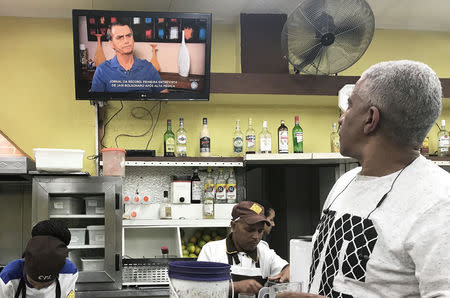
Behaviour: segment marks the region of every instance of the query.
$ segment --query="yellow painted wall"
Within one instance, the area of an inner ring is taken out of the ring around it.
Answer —
[[[86,101],[75,101],[74,96],[73,53],[71,21],[67,19],[47,19],[0,17],[0,34],[3,38],[0,55],[3,67],[0,76],[1,91],[0,129],[27,153],[33,155],[32,149],[38,147],[63,148],[77,148],[86,150],[87,155],[95,155],[95,121],[94,108]],[[191,102],[163,103],[160,117],[150,148],[158,149],[158,154],[162,153],[162,135],[165,130],[165,120],[171,118],[177,128],[177,118],[184,117],[190,144],[187,154],[196,155],[199,146],[197,138],[201,128],[201,118],[207,116],[212,137],[212,154],[226,156],[231,155],[231,140],[235,119],[240,119],[243,130],[247,129],[247,118],[252,117],[259,133],[262,119],[267,120],[274,139],[273,150],[276,146],[275,133],[281,119],[286,120],[288,127],[292,128],[294,115],[298,114],[305,133],[305,152],[327,152],[329,148],[329,134],[331,126],[340,114],[336,106],[337,97],[331,96],[246,95],[245,95],[212,94],[210,102]],[[372,43],[368,50],[356,64],[341,75],[358,75],[369,66],[377,62],[392,59],[414,59],[427,63],[442,77],[450,77],[450,33],[377,30]],[[238,26],[213,25],[211,72],[240,72],[240,43]],[[105,141],[106,146],[115,146],[114,139],[119,133],[138,134],[144,132],[150,127],[150,120],[131,119],[131,108],[141,106],[150,109],[156,102],[124,102],[124,108],[108,126]],[[144,138],[119,137],[117,144],[122,147],[144,149],[149,136]],[[441,118],[450,122],[450,106],[447,98]],[[84,170],[95,173],[94,162],[84,159]],[[431,151],[436,149],[436,127],[430,133]],[[109,104],[108,113],[110,117],[120,106],[119,101]],[[153,116],[157,114],[155,108]]]

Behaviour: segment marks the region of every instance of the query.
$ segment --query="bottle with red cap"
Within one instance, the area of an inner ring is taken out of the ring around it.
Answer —
[[[167,246],[162,246],[161,248],[162,258],[168,258],[169,251]]]

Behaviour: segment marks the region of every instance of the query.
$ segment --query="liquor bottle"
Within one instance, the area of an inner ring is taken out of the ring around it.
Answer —
[[[162,247],[161,248],[162,258],[168,258],[169,251],[168,247],[164,246]]]
[[[171,129],[171,120],[167,120],[167,129],[165,133],[164,134],[164,156],[167,157],[174,157],[175,155],[175,136]]]
[[[224,178],[223,169],[221,168],[219,168],[219,173],[218,177],[216,181],[215,188],[215,198],[216,198],[215,202],[218,203],[226,203],[227,200],[226,195],[226,179]]]
[[[285,124],[284,120],[281,120],[281,124],[278,129],[278,153],[289,153],[289,147],[288,140],[289,138],[288,133],[288,129],[285,125]]]
[[[214,219],[214,194],[211,192],[207,192],[209,193],[205,193],[205,195],[203,199],[203,218],[206,219]]]
[[[207,125],[207,118],[203,118],[203,126],[202,130],[200,134],[200,156],[204,157],[208,157],[211,155],[210,140],[210,136],[209,131]]]
[[[162,202],[160,205],[160,219],[171,219],[172,217],[172,213],[171,204],[168,197],[168,191],[164,191],[163,195],[164,197]]]
[[[215,187],[214,189],[214,179],[212,175],[212,170],[213,169],[209,168],[207,170],[207,176],[204,181],[204,193],[211,192],[214,194]]]
[[[252,118],[249,118],[248,123],[248,128],[246,132],[246,154],[254,154],[256,151],[256,133],[252,125]]]
[[[240,120],[236,120],[236,126],[233,138],[233,155],[236,156],[242,156],[243,150],[243,135],[241,130],[240,129]]]
[[[180,117],[179,122],[179,128],[176,133],[176,156],[181,157],[187,156],[187,139],[186,132],[184,128],[184,119]]]
[[[230,168],[230,174],[228,180],[227,178],[226,191],[227,189],[226,195],[227,203],[236,203],[237,195],[237,185],[235,175],[233,169],[234,168]]]
[[[340,152],[340,142],[339,135],[337,131],[337,125],[338,124],[334,123],[332,125],[332,131],[330,135],[331,152]]]
[[[191,203],[193,204],[197,204],[201,203],[202,196],[203,192],[203,186],[200,178],[198,174],[198,170],[197,167],[194,171],[193,175],[191,179]]]
[[[449,132],[446,130],[445,125],[445,120],[441,120],[441,128],[437,135],[438,141],[438,156],[447,156],[448,154],[450,143],[449,136]]]
[[[300,127],[299,122],[299,116],[295,116],[295,125],[292,131],[293,137],[293,152],[296,153],[303,153],[303,129]]]
[[[267,125],[267,121],[263,121],[263,127],[261,132],[260,132],[258,137],[259,141],[259,152],[262,153],[271,153],[272,143],[271,133],[268,130]]]

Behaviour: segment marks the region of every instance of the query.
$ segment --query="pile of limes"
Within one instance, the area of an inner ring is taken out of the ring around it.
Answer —
[[[221,240],[226,237],[226,231],[205,229],[200,230],[196,230],[193,235],[189,238],[187,244],[183,238],[181,238],[182,250],[183,257],[197,258],[203,246],[207,243],[211,241]]]

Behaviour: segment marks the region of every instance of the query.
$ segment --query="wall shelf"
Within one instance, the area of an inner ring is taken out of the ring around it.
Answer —
[[[93,215],[75,214],[72,214],[68,215],[50,215],[49,218],[78,218],[83,219],[83,218],[87,219],[92,218],[104,218],[104,215],[100,214],[101,215]]]
[[[71,249],[91,249],[100,248],[104,248],[104,245],[70,245],[66,248]]]
[[[354,163],[358,160],[351,158],[342,156],[340,153],[292,153],[290,154],[249,154],[245,156],[245,163],[250,165],[253,164],[290,164],[294,165],[305,164],[325,164]]]
[[[154,220],[137,219],[133,220],[123,220],[123,228],[136,227],[159,227],[157,228],[166,227],[179,227],[183,228],[188,227],[229,227],[231,219],[194,219],[172,220]]]
[[[125,166],[135,166],[139,167],[146,166],[173,167],[243,167],[244,165],[242,157],[131,157],[126,159]],[[102,166],[104,162],[100,161],[100,165]]]

